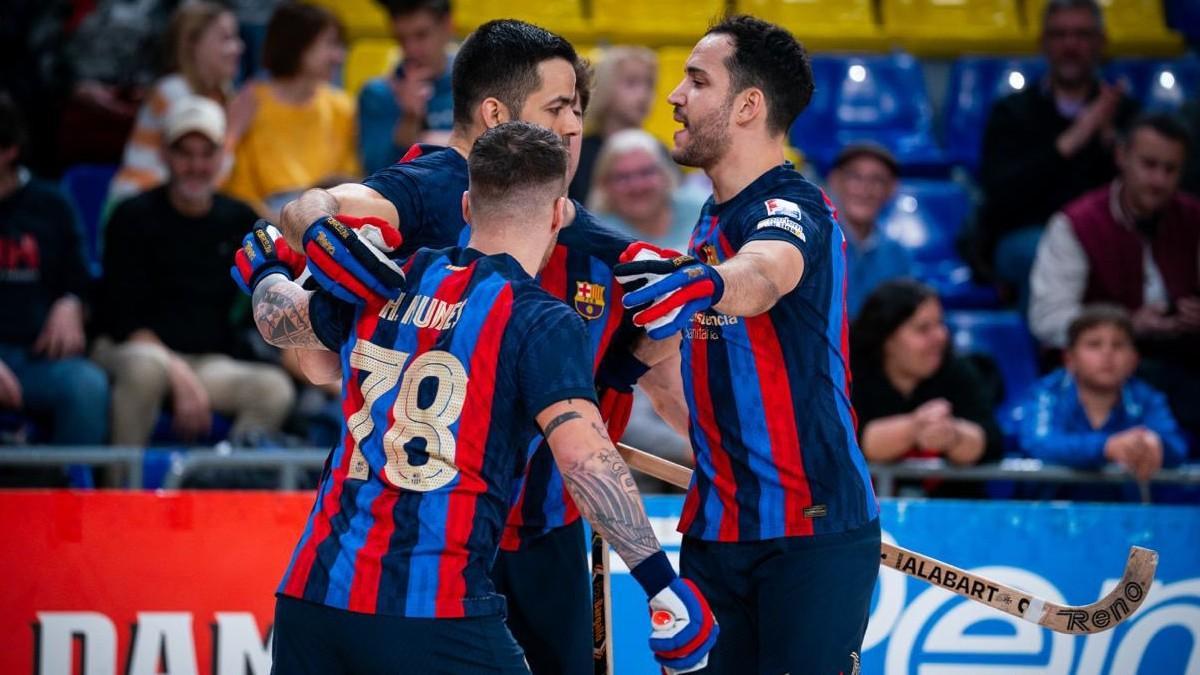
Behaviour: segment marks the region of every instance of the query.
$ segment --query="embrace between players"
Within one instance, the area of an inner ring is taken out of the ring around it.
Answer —
[[[591,608],[581,514],[613,545],[649,598],[652,653],[671,672],[834,674],[856,672],[879,563],[878,508],[857,442],[849,392],[843,239],[829,201],[783,159],[785,131],[811,98],[812,79],[805,50],[786,30],[750,17],[734,17],[714,26],[697,44],[669,101],[676,110],[675,161],[704,169],[714,185],[685,256],[609,231],[564,194],[577,162],[589,71],[567,41],[534,25],[508,19],[484,24],[465,40],[453,64],[454,129],[448,147],[414,146],[401,161],[358,183],[307,192],[284,209],[279,229],[261,220],[244,240],[232,272],[252,301],[260,332],[275,346],[295,350],[305,373],[316,382],[343,381],[344,438],[328,459],[310,518],[277,593],[272,665],[276,673],[591,673]],[[628,467],[613,448],[628,419],[633,384],[641,385],[669,424],[691,439],[697,467],[679,527],[684,536],[677,576],[650,526]]]

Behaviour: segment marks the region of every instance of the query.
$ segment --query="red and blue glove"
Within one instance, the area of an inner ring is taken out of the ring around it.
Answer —
[[[305,268],[305,257],[290,247],[279,230],[267,220],[259,219],[248,234],[244,236],[241,247],[236,251],[231,269],[231,276],[244,293],[251,295],[259,282],[268,275],[277,273],[282,274],[293,280],[299,277]]]
[[[339,214],[335,217],[323,217],[310,225],[304,233],[304,248],[308,258],[308,269],[318,284],[336,297],[351,304],[378,303],[398,297],[405,284],[405,277],[399,266],[387,255],[401,246],[402,237],[399,231],[383,219],[371,216],[361,218]]]
[[[626,291],[622,301],[626,309],[649,305],[633,315],[634,324],[645,328],[652,339],[663,339],[685,328],[695,313],[706,310],[719,302],[724,292],[724,282],[715,268],[700,262],[693,257],[642,242],[635,242],[622,253],[619,264],[613,268],[614,275]]]
[[[659,551],[633,568],[630,572],[648,594],[652,633],[649,642],[656,661],[671,673],[687,673],[707,666],[708,655],[717,639],[720,630],[707,602],[694,583],[676,575],[664,552]]]

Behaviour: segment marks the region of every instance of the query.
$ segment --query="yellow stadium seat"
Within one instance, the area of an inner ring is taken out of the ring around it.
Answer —
[[[682,126],[673,120],[673,109],[666,100],[671,91],[681,82],[684,76],[684,66],[691,51],[691,47],[665,47],[657,50],[659,66],[654,102],[649,116],[645,124],[645,129],[656,137],[668,148],[673,148],[673,134]]]
[[[381,38],[390,36],[388,15],[379,3],[374,0],[307,0],[312,4],[327,8],[339,18],[346,30],[348,39],[352,42],[362,38]]]
[[[918,55],[947,57],[967,53],[993,53],[1030,52],[1036,47],[1021,24],[1015,0],[882,0],[880,10],[885,33],[898,45]]]
[[[465,36],[480,25],[490,20],[500,18],[513,18],[526,21],[560,34],[572,41],[594,41],[591,23],[584,17],[582,0],[546,0],[538,2],[514,2],[510,0],[456,0],[452,3],[454,24],[460,35]]]
[[[356,96],[364,84],[371,79],[389,72],[399,60],[400,51],[395,41],[379,39],[361,39],[354,42],[350,49],[343,68],[343,88],[353,96]]]
[[[1163,11],[1163,0],[1098,0],[1104,13],[1108,42],[1108,52],[1113,55],[1130,56],[1171,56],[1183,53],[1184,41],[1179,34],[1167,28]],[[1029,35],[1035,40],[1040,36],[1045,0],[1023,0]]]
[[[725,1],[720,0],[592,0],[593,24],[598,34],[616,43],[624,42],[651,45],[686,45],[690,47],[707,29],[710,24],[725,15]]]
[[[737,0],[736,11],[751,14],[786,27],[811,51],[874,51],[887,49],[888,39],[883,32],[876,17],[874,0]]]

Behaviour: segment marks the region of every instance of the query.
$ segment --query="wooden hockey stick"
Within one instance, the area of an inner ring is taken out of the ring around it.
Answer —
[[[881,564],[1018,618],[1035,623],[1060,633],[1073,634],[1089,634],[1109,630],[1135,613],[1144,601],[1153,580],[1159,555],[1153,550],[1132,546],[1121,580],[1107,595],[1093,603],[1080,606],[1062,605],[1039,598],[1012,587],[884,541],[881,545]],[[690,469],[624,444],[617,443],[618,449],[630,467],[683,489],[688,489],[692,474]]]
[[[593,528],[591,538],[593,635],[593,653],[594,675],[613,675],[611,603],[611,591],[609,567],[609,545]]]

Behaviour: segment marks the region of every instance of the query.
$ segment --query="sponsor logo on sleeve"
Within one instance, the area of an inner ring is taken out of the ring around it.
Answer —
[[[768,216],[784,216],[792,218],[798,221],[802,219],[802,211],[798,204],[784,199],[772,198],[764,202]]]
[[[756,229],[761,229],[771,227],[782,229],[797,237],[802,241],[807,241],[802,227],[800,223],[790,217],[777,217],[769,217],[759,221],[756,226]]]

